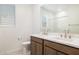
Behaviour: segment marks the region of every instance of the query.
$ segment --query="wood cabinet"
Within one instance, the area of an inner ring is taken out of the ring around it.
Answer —
[[[36,43],[36,54],[38,55],[42,55],[42,45],[38,43]]]
[[[42,45],[38,43],[32,41],[32,54],[35,55],[41,55],[42,53]]]
[[[31,54],[36,55],[36,43],[32,41],[31,44]]]
[[[57,51],[57,55],[66,55],[64,53],[60,52]]]
[[[43,51],[42,47],[43,49],[42,45],[43,47],[41,39],[33,37],[32,36],[31,47],[31,54],[34,55],[42,55],[42,49]]]
[[[44,55],[56,55],[56,50],[50,48],[46,46],[44,46]]]
[[[79,55],[79,48],[75,48],[64,44],[62,44],[55,42],[44,39],[39,38],[31,36],[31,54],[34,55]]]
[[[79,48],[76,48],[66,45],[55,42],[50,41],[46,40],[44,40],[44,45],[49,46],[51,48],[63,53],[63,54],[70,55],[79,55]]]
[[[53,44],[50,44],[52,43],[46,40],[44,40],[44,55],[65,55],[65,53],[61,52],[53,47],[50,46]]]
[[[44,46],[44,55],[65,55],[65,54],[56,50],[46,46]]]

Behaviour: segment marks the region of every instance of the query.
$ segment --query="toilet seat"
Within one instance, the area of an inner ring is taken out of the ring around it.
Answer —
[[[30,41],[26,42],[23,42],[22,45],[26,45],[30,44]]]

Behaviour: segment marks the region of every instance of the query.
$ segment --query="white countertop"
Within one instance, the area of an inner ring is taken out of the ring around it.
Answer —
[[[33,34],[30,36],[32,36],[44,39],[45,40],[47,40],[55,42],[62,44],[63,44],[77,48],[79,48],[79,38],[70,38],[72,39],[61,38],[54,35],[47,35],[37,34]]]

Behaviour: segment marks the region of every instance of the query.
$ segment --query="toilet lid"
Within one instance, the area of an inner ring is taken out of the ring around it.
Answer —
[[[29,44],[30,44],[30,41],[26,42],[21,43],[24,45]]]

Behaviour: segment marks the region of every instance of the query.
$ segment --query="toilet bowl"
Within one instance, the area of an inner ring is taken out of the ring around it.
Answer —
[[[26,41],[28,42],[22,42],[22,48],[24,53],[28,51],[30,51],[30,41]]]

